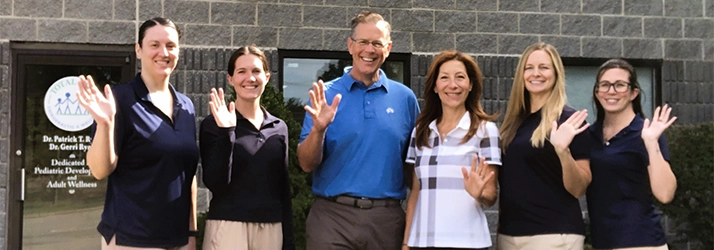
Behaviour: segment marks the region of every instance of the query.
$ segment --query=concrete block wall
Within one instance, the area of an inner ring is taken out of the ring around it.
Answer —
[[[11,125],[10,120],[10,108],[11,104],[10,91],[10,61],[10,51],[8,41],[0,40],[0,207],[4,209],[0,209],[0,249],[2,249],[6,243],[7,225],[7,209],[8,188],[7,190],[10,152],[10,138],[9,134]]]
[[[662,68],[662,98],[663,102],[672,104],[673,108],[673,113],[678,116],[678,123],[695,123],[710,122],[714,121],[714,63],[710,62],[696,61],[664,61]]]
[[[329,50],[344,50],[349,21],[359,10],[368,9],[383,14],[393,25],[394,52],[435,52],[446,49],[455,49],[476,54],[518,55],[528,44],[538,41],[552,43],[567,57],[677,59],[689,61],[714,61],[714,0],[554,0],[532,1],[510,0],[491,1],[481,0],[394,0],[390,1],[358,0],[291,0],[209,1],[203,0],[93,1],[69,0],[62,2],[47,0],[2,0],[4,8],[0,11],[0,39],[19,41],[126,44],[135,42],[135,33],[140,22],[154,16],[165,16],[177,22],[183,31],[182,45],[204,47],[229,47],[255,43],[260,46],[288,49]]]

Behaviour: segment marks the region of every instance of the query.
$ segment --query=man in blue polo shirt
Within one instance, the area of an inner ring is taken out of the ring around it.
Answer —
[[[345,69],[343,76],[323,85],[321,81],[313,84],[313,88],[310,92],[311,105],[304,107],[307,111],[297,152],[301,168],[307,172],[313,172],[313,192],[317,197],[307,219],[307,249],[333,249],[337,247],[351,249],[399,249],[402,245],[405,221],[405,215],[399,201],[406,197],[403,169],[404,155],[419,109],[415,95],[407,86],[387,78],[384,72],[379,69],[388,56],[392,46],[390,38],[390,26],[380,14],[362,11],[351,22],[352,36],[347,39],[348,50],[352,56],[353,66]]]

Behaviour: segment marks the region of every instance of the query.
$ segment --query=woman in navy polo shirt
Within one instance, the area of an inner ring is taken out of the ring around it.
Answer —
[[[98,90],[91,77],[80,76],[78,96],[80,103],[94,118],[96,125],[92,145],[87,154],[87,161],[93,175],[97,179],[108,178],[106,200],[98,230],[102,236],[102,249],[195,249],[196,218],[195,214],[196,184],[194,178],[199,156],[196,137],[194,106],[188,97],[176,91],[169,83],[169,78],[178,61],[180,32],[177,26],[168,19],[157,17],[146,21],[139,28],[139,38],[135,48],[137,57],[141,62],[141,72],[129,83],[104,87],[104,95]]]
[[[591,226],[592,246],[598,249],[623,249],[635,247],[639,249],[667,249],[665,235],[660,222],[660,214],[656,212],[652,197],[665,204],[673,199],[677,184],[675,176],[670,167],[667,143],[662,133],[675,121],[677,117],[670,117],[671,108],[667,106],[656,108],[652,120],[646,119],[642,111],[640,89],[635,70],[628,62],[620,59],[612,59],[603,64],[599,69],[593,92],[593,99],[597,112],[597,120],[590,129],[592,133],[591,154],[592,182],[587,191],[587,201]]]
[[[226,104],[223,90],[212,89],[209,103],[211,114],[202,121],[200,131],[200,147],[204,182],[213,194],[210,204],[203,246],[204,250],[221,250],[225,249],[246,250],[263,250],[294,249],[292,234],[292,216],[290,186],[288,171],[288,129],[285,122],[267,112],[260,104],[261,96],[270,77],[267,59],[263,52],[254,46],[247,46],[238,49],[231,55],[228,68],[227,81],[235,88],[236,101]]]
[[[566,106],[565,79],[562,61],[557,51],[553,46],[543,43],[537,43],[528,47],[521,56],[516,71],[505,117],[500,130],[504,154],[502,166],[499,173],[500,191],[498,241],[498,249],[582,249],[585,230],[578,199],[583,196],[591,178],[589,165],[590,143],[585,120],[587,111],[578,111]]]
[[[424,97],[426,103],[423,111],[417,120],[416,127],[412,132],[406,163],[415,168],[412,184],[406,211],[407,217],[403,249],[486,249],[492,245],[487,219],[482,207],[492,206],[496,202],[497,194],[496,174],[501,163],[501,151],[499,145],[498,130],[494,122],[495,116],[487,114],[481,106],[480,99],[483,88],[481,71],[471,56],[453,50],[442,52],[434,58],[427,75]],[[470,171],[463,166],[471,165]],[[476,156],[481,159],[478,165]]]

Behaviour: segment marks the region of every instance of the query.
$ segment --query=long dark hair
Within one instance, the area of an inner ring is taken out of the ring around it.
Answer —
[[[178,34],[179,39],[179,41],[181,37],[181,33],[178,27],[178,26],[175,25],[173,21],[172,21],[167,18],[159,17],[155,17],[143,22],[139,29],[138,39],[138,43],[140,47],[142,47],[142,43],[145,36],[145,34],[148,29],[157,25],[159,25],[175,29]]]
[[[460,143],[464,143],[472,138],[475,134],[482,121],[490,121],[495,119],[495,115],[486,114],[482,108],[480,101],[480,97],[483,89],[482,80],[482,74],[477,64],[471,56],[454,50],[448,50],[442,52],[434,58],[427,75],[423,97],[425,101],[424,107],[416,122],[416,146],[421,149],[422,146],[431,147],[428,140],[430,132],[428,126],[433,120],[440,120],[442,117],[442,105],[438,94],[434,91],[440,68],[446,62],[454,60],[461,61],[464,65],[472,88],[465,101],[465,108],[470,114],[471,122],[469,130]]]
[[[596,109],[596,116],[597,114],[596,122],[600,122],[604,121],[605,113],[603,107],[598,100],[596,96],[597,92],[596,88],[600,81],[603,74],[608,70],[617,68],[625,70],[629,73],[630,91],[635,91],[635,89],[640,89],[640,93],[632,100],[632,107],[635,114],[645,118],[642,108],[641,99],[642,92],[638,81],[636,72],[634,68],[631,64],[626,61],[622,59],[611,59],[600,66],[594,86],[593,91],[592,100],[595,105]]]

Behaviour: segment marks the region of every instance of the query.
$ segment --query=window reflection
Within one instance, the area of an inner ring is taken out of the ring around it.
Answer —
[[[309,101],[308,91],[312,88],[312,83],[321,80],[327,82],[342,76],[344,72],[344,68],[352,65],[352,60],[344,59],[297,58],[283,58],[283,76],[282,89],[286,104],[293,114],[296,121],[302,124],[305,112],[303,108]],[[384,71],[388,78],[398,82],[404,83],[406,73],[404,69],[405,65],[405,61],[386,61],[381,68]]]

